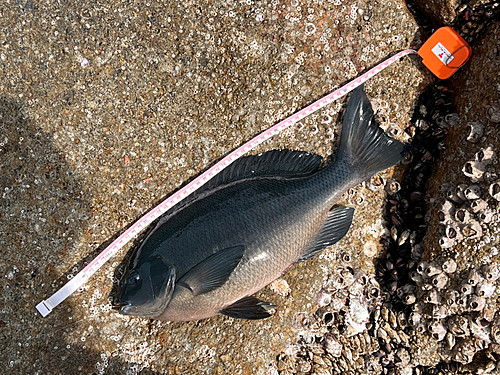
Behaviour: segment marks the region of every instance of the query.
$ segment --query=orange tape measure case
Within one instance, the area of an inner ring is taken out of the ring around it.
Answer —
[[[463,38],[458,35],[451,27],[442,27],[435,32],[421,47],[417,52],[423,59],[424,65],[434,74],[441,79],[447,79],[468,60],[472,53],[471,48]]]

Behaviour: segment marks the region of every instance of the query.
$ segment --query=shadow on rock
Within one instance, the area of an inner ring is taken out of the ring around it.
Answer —
[[[90,204],[82,183],[66,160],[64,154],[53,147],[50,134],[46,133],[24,114],[23,104],[3,95],[0,99],[0,243],[2,250],[0,261],[0,295],[2,307],[0,311],[0,362],[7,368],[23,373],[27,371],[35,371],[41,367],[58,372],[74,372],[62,370],[76,370],[81,365],[70,366],[71,361],[82,361],[81,352],[54,357],[52,349],[56,346],[66,348],[60,329],[43,320],[35,309],[36,304],[56,289],[56,268],[75,255],[75,245],[82,234],[90,211]]]

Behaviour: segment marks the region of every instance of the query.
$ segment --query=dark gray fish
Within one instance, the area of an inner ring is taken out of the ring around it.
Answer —
[[[404,144],[387,136],[375,121],[372,107],[361,86],[353,92],[345,113],[339,149],[335,163],[326,168],[320,168],[322,158],[317,155],[295,151],[270,151],[257,156],[245,157],[235,162],[206,186],[166,213],[134,253],[121,284],[121,294],[116,303],[121,314],[141,316],[170,321],[183,321],[203,319],[221,313],[235,318],[260,319],[270,316],[268,310],[274,306],[250,296],[280,276],[293,264],[310,259],[328,246],[335,244],[348,232],[355,209],[335,205],[345,191],[402,160],[408,149]]]

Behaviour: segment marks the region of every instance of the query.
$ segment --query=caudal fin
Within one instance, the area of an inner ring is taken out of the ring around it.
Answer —
[[[340,143],[339,146],[338,158],[348,163],[359,175],[363,180],[396,164],[403,159],[412,147],[389,137],[379,126],[374,117],[373,109],[370,102],[366,96],[363,85],[354,90],[349,101],[344,117]]]

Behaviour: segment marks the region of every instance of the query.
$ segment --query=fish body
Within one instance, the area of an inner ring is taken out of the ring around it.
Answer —
[[[274,306],[250,296],[282,275],[292,264],[309,259],[325,248],[337,242],[347,233],[352,221],[354,209],[335,205],[345,191],[377,173],[399,162],[408,150],[405,145],[387,136],[373,119],[373,111],[363,89],[354,90],[345,114],[339,150],[335,163],[326,168],[320,168],[322,158],[317,155],[294,151],[271,151],[258,156],[250,156],[237,161],[206,187],[175,207],[162,218],[134,253],[121,287],[121,294],[117,303],[121,314],[143,316],[170,321],[198,320],[222,313],[236,318],[259,319],[269,316],[268,309]]]

